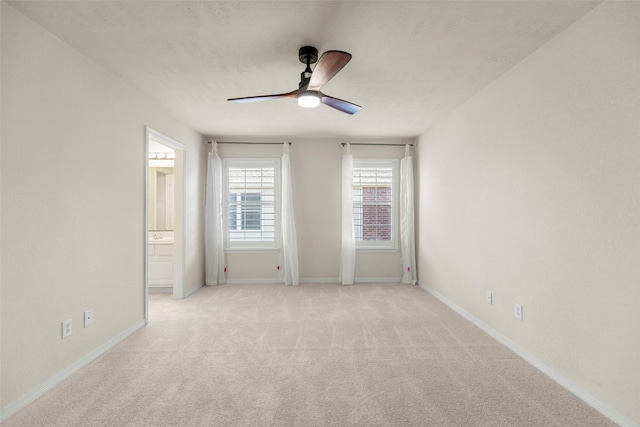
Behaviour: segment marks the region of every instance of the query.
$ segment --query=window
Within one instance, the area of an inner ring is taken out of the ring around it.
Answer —
[[[365,248],[393,249],[397,248],[397,206],[398,202],[397,173],[398,164],[397,160],[367,159],[354,159],[353,166],[353,205],[354,227],[357,248]]]
[[[260,249],[277,248],[279,241],[279,159],[243,160],[226,159],[224,163],[226,198],[228,202],[225,212],[226,236],[226,249],[239,249],[243,248]]]

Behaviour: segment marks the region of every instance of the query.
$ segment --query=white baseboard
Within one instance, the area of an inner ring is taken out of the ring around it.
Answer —
[[[224,282],[227,284],[284,284],[284,280],[277,278],[270,278],[268,279],[228,279]],[[300,278],[299,281],[300,284],[307,283],[337,283],[337,278]]]
[[[400,283],[401,277],[357,277],[354,279],[354,283]],[[339,284],[340,282],[339,277],[319,278],[312,278],[304,277],[299,279],[300,283],[335,283]]]
[[[199,289],[203,287],[204,285],[204,283],[202,283],[187,292],[186,293],[184,296],[185,299],[192,295],[194,293]]]
[[[43,383],[37,386],[19,398],[0,409],[0,422],[3,422],[11,416],[16,413],[72,375],[104,353],[109,350],[145,325],[145,320],[140,320],[126,330],[80,359],[78,360]]]
[[[639,427],[640,424],[622,413],[610,405],[602,401],[580,386],[562,374],[550,367],[514,342],[474,316],[438,292],[422,282],[418,281],[418,285],[453,310],[475,325],[502,344],[563,387],[578,397],[590,406],[615,423],[623,427]]]
[[[401,277],[357,277],[354,279],[354,283],[360,283],[358,284],[367,283],[401,283]],[[310,278],[304,277],[299,279],[299,283],[335,283],[339,284],[340,282],[339,277],[321,278]]]
[[[227,279],[226,284],[266,284],[283,283],[283,280],[278,278],[271,278],[267,279]],[[356,277],[353,283],[401,283],[401,277],[364,277],[360,278]],[[322,278],[308,277],[302,277],[298,280],[300,284],[307,283],[340,283],[338,277],[326,277]]]
[[[165,279],[149,279],[148,282],[150,286],[173,286],[173,278],[169,278]]]
[[[282,279],[276,278],[271,278],[267,279],[226,279],[225,282],[227,284],[268,284],[283,283]]]

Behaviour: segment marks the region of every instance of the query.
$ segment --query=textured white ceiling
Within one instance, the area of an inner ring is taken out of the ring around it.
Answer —
[[[425,2],[381,1],[274,1],[189,2],[155,1],[14,1],[10,4],[92,60],[160,103],[202,134],[216,136],[415,136],[427,130],[434,121],[478,92],[597,5],[601,1],[433,1]],[[350,52],[354,59],[322,89],[326,94],[361,105],[363,109],[353,117],[322,105],[315,109],[300,109],[292,98],[249,104],[227,103],[226,98],[279,93],[296,89],[304,67],[298,60],[298,48],[305,45],[316,46],[320,52],[332,49]]]

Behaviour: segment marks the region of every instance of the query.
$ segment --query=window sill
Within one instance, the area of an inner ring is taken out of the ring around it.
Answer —
[[[365,253],[370,252],[378,252],[376,253],[385,252],[398,252],[399,249],[396,247],[356,247],[356,252],[361,252]]]
[[[269,248],[261,247],[236,247],[232,248],[225,248],[224,252],[227,253],[273,253],[280,252],[280,248],[268,247]]]

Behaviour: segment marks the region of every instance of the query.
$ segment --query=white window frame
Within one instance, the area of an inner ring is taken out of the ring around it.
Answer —
[[[229,252],[240,251],[272,251],[280,249],[281,239],[281,173],[280,158],[227,158],[223,160],[223,200],[224,206],[223,211],[225,250]],[[229,201],[230,197],[229,186],[229,167],[241,168],[268,167],[274,167],[274,241],[231,241],[229,238]]]
[[[391,167],[392,171],[392,184],[391,221],[391,240],[356,240],[356,250],[363,252],[370,251],[394,251],[398,250],[399,234],[399,226],[398,222],[399,214],[399,163],[398,159],[367,158],[353,158],[353,169],[368,167]]]

